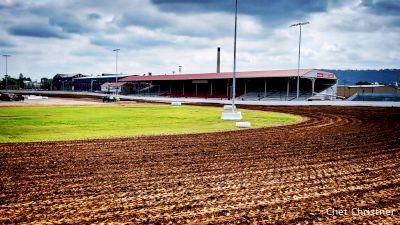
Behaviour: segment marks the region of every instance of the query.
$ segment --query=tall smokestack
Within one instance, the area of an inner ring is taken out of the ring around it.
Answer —
[[[220,47],[218,47],[217,50],[217,73],[220,73]]]

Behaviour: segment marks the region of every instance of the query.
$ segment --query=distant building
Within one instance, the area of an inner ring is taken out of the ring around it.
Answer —
[[[83,77],[87,77],[87,75],[79,74],[57,74],[53,77],[52,88],[54,90],[66,90],[71,91],[69,90],[74,90],[74,86],[73,81],[74,79]]]
[[[126,94],[129,94],[132,90],[132,85],[126,82],[116,82],[108,83],[108,82],[101,85],[101,92],[108,93]]]
[[[73,80],[74,91],[101,91],[101,85],[105,83],[115,83],[116,79],[118,81],[123,78],[125,78],[132,75],[119,75],[111,74],[113,75],[107,74],[104,74],[96,76],[91,76],[75,78]]]
[[[27,89],[34,89],[36,90],[41,89],[41,83],[37,81],[23,81],[24,83],[24,88]]]
[[[372,84],[370,85],[339,85],[337,89],[338,95],[343,97],[347,99],[348,98],[358,93],[362,94],[365,93],[381,93],[379,94],[385,93],[392,94],[396,94],[400,93],[400,91],[398,87],[394,86],[389,86]]]

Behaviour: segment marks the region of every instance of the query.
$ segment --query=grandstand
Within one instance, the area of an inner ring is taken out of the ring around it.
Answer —
[[[261,71],[237,72],[236,98],[240,100],[269,101],[285,101],[300,100],[304,101],[314,96],[322,96],[326,99],[333,99],[336,95],[337,80],[335,74],[329,72],[313,69],[303,69],[299,71],[300,77],[300,85],[299,98],[297,98],[297,70],[283,70]],[[226,72],[224,73],[186,74],[178,75],[129,76],[118,81],[122,82],[126,82],[130,84],[134,87],[131,92],[132,95],[145,96],[159,96],[170,97],[193,98],[232,99],[232,72]]]

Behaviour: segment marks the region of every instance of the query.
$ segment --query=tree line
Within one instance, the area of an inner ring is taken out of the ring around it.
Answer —
[[[0,85],[0,89],[6,89],[11,86],[14,90],[16,88],[20,89],[24,89],[33,88],[33,83],[31,78],[29,77],[25,77],[21,72],[18,77],[19,78],[14,78],[10,76],[4,76],[1,80]],[[52,79],[50,79],[45,77],[40,79],[40,81],[39,85],[40,89],[49,90],[51,90],[52,83]]]

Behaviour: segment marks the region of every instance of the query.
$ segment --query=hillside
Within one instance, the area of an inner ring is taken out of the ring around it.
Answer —
[[[336,74],[339,80],[339,84],[343,84],[344,79],[347,85],[348,84],[354,84],[359,81],[376,82],[383,83],[381,84],[393,85],[395,82],[400,80],[400,69],[394,69],[372,70],[339,70],[323,69],[323,70],[332,72]]]

